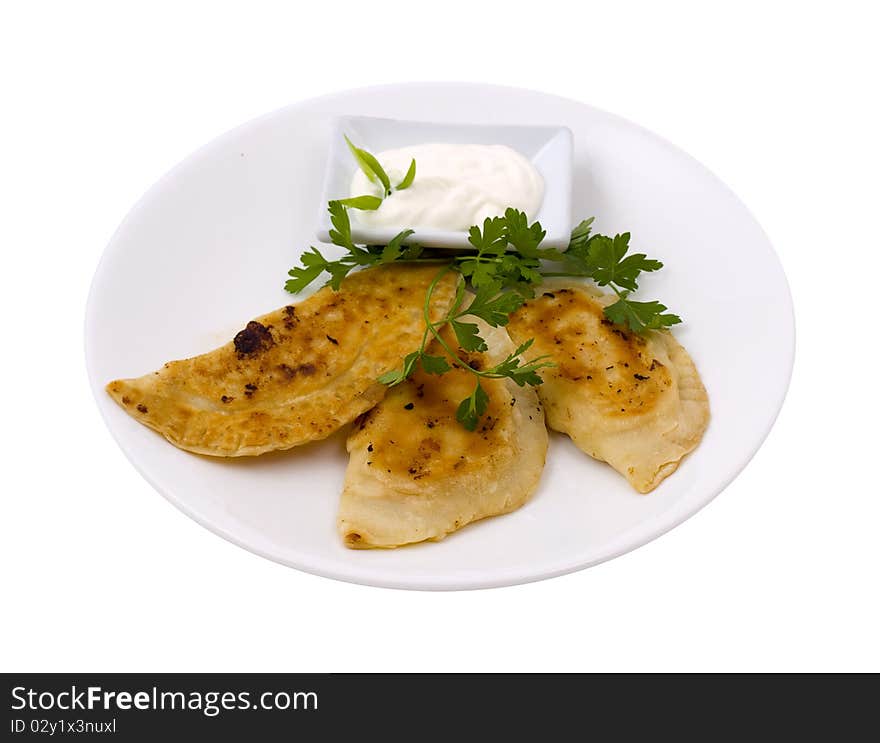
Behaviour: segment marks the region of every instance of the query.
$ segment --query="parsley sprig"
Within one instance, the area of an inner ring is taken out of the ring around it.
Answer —
[[[546,355],[534,358],[527,362],[522,361],[521,356],[532,344],[533,340],[524,343],[500,362],[486,369],[481,369],[467,359],[463,359],[442,335],[441,330],[446,325],[450,326],[461,349],[470,352],[483,352],[489,350],[486,342],[479,334],[479,325],[462,319],[467,317],[480,318],[494,328],[508,323],[510,313],[520,306],[524,300],[519,294],[491,294],[494,288],[480,287],[469,305],[465,306],[465,282],[459,282],[455,298],[446,315],[437,321],[431,321],[430,308],[434,292],[439,281],[450,271],[456,269],[453,263],[447,263],[440,270],[430,284],[423,303],[425,329],[419,348],[405,357],[401,368],[389,371],[377,380],[391,387],[406,380],[419,364],[427,374],[442,375],[454,367],[466,370],[476,377],[474,389],[458,406],[456,418],[467,430],[474,430],[487,407],[489,399],[479,380],[509,378],[519,386],[542,384],[537,369],[553,365]],[[445,353],[445,357],[429,354],[427,348],[432,338]]]
[[[506,325],[511,314],[519,309],[546,277],[581,277],[593,279],[600,287],[610,287],[618,300],[604,309],[607,319],[638,333],[665,328],[681,322],[679,316],[666,312],[667,307],[658,301],[639,302],[631,299],[641,273],[658,271],[664,264],[641,253],[629,253],[629,232],[612,237],[592,233],[593,217],[580,223],[573,231],[566,252],[540,247],[546,233],[538,222],[529,224],[525,214],[509,207],[503,216],[485,219],[482,226],[471,227],[467,238],[474,251],[456,254],[426,250],[408,240],[414,231],[403,230],[384,246],[354,245],[345,201],[331,201],[328,206],[332,225],[330,241],[347,252],[340,258],[330,261],[314,246],[301,257],[302,265],[290,269],[286,290],[297,294],[326,273],[326,284],[337,290],[345,276],[355,269],[400,261],[438,264],[439,270],[427,290],[423,304],[425,328],[419,347],[404,357],[400,367],[385,373],[377,380],[391,387],[404,381],[420,366],[428,374],[442,375],[454,367],[469,371],[475,378],[474,391],[458,405],[457,419],[467,430],[475,430],[490,401],[481,381],[485,379],[509,379],[520,386],[542,384],[539,370],[554,365],[545,354],[527,361],[523,357],[535,339],[526,341],[500,362],[486,369],[473,368],[440,332],[448,324],[462,352],[484,352],[489,349],[473,318],[478,318],[493,328]],[[463,277],[447,314],[433,322],[430,313],[433,295],[440,280],[452,270]],[[439,346],[443,354],[428,353]],[[473,290],[468,298],[466,284]]]
[[[329,232],[331,243],[347,250],[347,254],[337,260],[328,260],[318,249],[313,246],[301,256],[302,266],[293,267],[289,272],[290,279],[285,283],[285,289],[291,293],[299,293],[325,273],[329,274],[329,279],[324,283],[336,290],[348,273],[357,268],[392,262],[398,260],[410,261],[418,259],[422,253],[422,248],[414,244],[405,246],[404,242],[414,231],[409,229],[400,232],[384,246],[373,246],[357,247],[352,240],[350,220],[343,201],[331,201],[328,205],[332,228]]]
[[[574,229],[568,250],[557,259],[561,264],[561,271],[544,271],[543,276],[584,276],[592,279],[601,287],[609,286],[618,298],[617,302],[606,307],[604,311],[607,318],[615,323],[626,326],[639,334],[651,329],[660,329],[680,323],[682,318],[674,314],[666,313],[667,307],[658,301],[639,302],[629,299],[630,294],[638,289],[637,279],[642,272],[654,272],[663,267],[662,262],[649,258],[643,253],[628,254],[630,237],[628,232],[611,237],[591,233],[593,217],[582,222]]]

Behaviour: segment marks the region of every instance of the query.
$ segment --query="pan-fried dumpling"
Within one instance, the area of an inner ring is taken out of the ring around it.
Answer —
[[[533,354],[549,354],[557,366],[540,370],[545,383],[537,388],[550,427],[569,435],[579,448],[597,459],[607,462],[642,493],[649,492],[676,469],[681,459],[697,446],[709,421],[709,406],[706,392],[690,356],[668,331],[650,332],[643,337],[608,321],[602,309],[615,299],[581,287],[557,288],[549,283],[543,294],[528,302],[512,315],[507,331],[517,344],[534,336]]]
[[[338,292],[326,287],[302,302],[285,307],[248,323],[233,341],[207,354],[166,364],[161,370],[140,378],[110,382],[106,390],[130,414],[184,450],[216,456],[244,456],[285,449],[326,437],[380,401],[387,390],[376,378],[397,365],[402,356],[419,346],[425,327],[422,308],[426,290],[437,273],[438,267],[397,264],[357,272],[344,279]],[[435,320],[445,314],[454,296],[457,281],[450,273],[437,284],[430,312]]]
[[[437,540],[475,520],[516,510],[536,488],[543,468],[549,439],[537,397],[532,387],[521,388],[508,379],[482,379],[481,384],[489,396],[488,410],[472,433],[455,420],[457,405],[474,390],[474,375],[457,367],[438,377],[417,370],[409,380],[391,389],[383,401],[355,422],[347,444],[350,455],[338,517],[338,528],[346,546],[354,548],[394,547],[426,540]],[[485,354],[458,352],[474,369],[494,364],[513,352],[514,347],[504,329],[492,329],[479,320],[480,333],[490,349]],[[452,348],[455,341],[447,326],[442,334]],[[443,354],[435,342],[433,353]]]

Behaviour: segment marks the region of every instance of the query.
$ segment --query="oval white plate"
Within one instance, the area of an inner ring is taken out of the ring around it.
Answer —
[[[130,212],[112,239],[97,270],[87,310],[86,351],[89,377],[101,412],[126,455],[156,489],[186,513],[216,533],[260,555],[309,572],[348,581],[399,588],[464,589],[506,585],[554,576],[601,562],[638,547],[682,522],[717,495],[750,460],[775,420],[788,386],[794,351],[793,311],[784,273],[764,233],[733,193],[693,158],[640,127],[580,103],[535,92],[481,85],[411,84],[350,91],[294,105],[246,124],[200,149],[156,184]],[[702,445],[652,495],[638,495],[611,469],[579,452],[568,439],[554,433],[541,485],[528,504],[513,514],[476,523],[440,542],[388,551],[348,551],[335,534],[335,513],[346,460],[342,435],[292,451],[246,460],[216,460],[184,453],[126,415],[102,390],[110,379],[144,374],[168,360],[202,353],[225,342],[251,318],[291,301],[282,288],[286,273],[313,238],[332,116],[342,114],[451,122],[565,125],[575,133],[573,207],[576,220],[594,214],[599,232],[632,231],[634,247],[666,262],[666,269],[642,282],[642,297],[661,299],[686,320],[675,332],[694,357],[709,393],[713,418]]]

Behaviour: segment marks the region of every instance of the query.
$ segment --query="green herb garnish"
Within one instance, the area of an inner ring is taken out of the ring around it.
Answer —
[[[580,223],[572,232],[567,252],[540,247],[546,233],[538,222],[529,224],[525,214],[509,207],[503,217],[487,218],[481,226],[471,226],[467,237],[473,251],[451,255],[429,251],[416,244],[405,244],[413,230],[400,231],[386,246],[355,246],[345,205],[352,200],[331,201],[328,206],[333,227],[330,231],[331,242],[347,251],[340,259],[328,260],[314,246],[301,257],[302,265],[291,269],[285,289],[296,294],[326,273],[326,284],[337,290],[343,278],[354,269],[400,261],[437,263],[438,272],[426,292],[423,304],[425,330],[419,347],[405,356],[400,367],[381,375],[378,381],[390,386],[404,382],[419,365],[428,374],[443,375],[454,365],[475,375],[474,391],[458,405],[457,419],[467,430],[475,430],[488,405],[488,397],[479,380],[508,378],[520,386],[542,384],[539,369],[554,366],[547,355],[523,360],[534,339],[522,344],[504,360],[488,369],[473,369],[441,335],[441,330],[448,324],[462,350],[476,352],[487,351],[487,345],[472,318],[478,318],[494,328],[508,324],[510,315],[532,296],[545,277],[586,277],[615,292],[618,300],[603,310],[610,321],[640,333],[681,323],[679,316],[666,312],[667,307],[658,301],[640,302],[628,298],[638,287],[640,273],[658,271],[664,264],[641,253],[629,254],[629,232],[610,237],[592,233],[593,217]],[[452,270],[463,276],[452,304],[445,316],[432,323],[430,316],[431,301],[439,280]],[[426,349],[434,339],[445,355],[430,355]],[[471,302],[466,304],[466,284],[472,291]],[[415,173],[414,161],[409,172]]]
[[[419,363],[426,373],[440,375],[450,370],[451,366],[446,357],[428,354],[426,348],[433,337],[455,366],[469,372],[476,377],[474,391],[458,406],[457,419],[469,430],[474,430],[485,410],[488,399],[480,383],[481,378],[494,379],[509,378],[520,386],[527,384],[538,385],[542,381],[536,370],[553,365],[546,356],[537,357],[524,363],[520,357],[532,344],[531,340],[519,347],[503,361],[486,369],[475,369],[450,346],[440,332],[445,325],[450,325],[461,348],[467,351],[483,352],[488,346],[480,335],[478,325],[463,318],[477,317],[494,327],[507,324],[510,313],[519,307],[525,299],[520,295],[510,293],[493,295],[494,288],[484,287],[478,290],[469,306],[464,307],[465,293],[465,282],[459,282],[456,296],[446,316],[432,323],[430,316],[430,307],[434,291],[441,278],[456,267],[448,261],[440,270],[428,288],[423,305],[423,315],[426,327],[419,348],[406,356],[401,367],[380,376],[378,381],[393,386],[407,380]]]
[[[382,196],[367,195],[348,198],[339,200],[345,206],[361,210],[377,210],[386,197],[391,195],[392,189],[390,178],[376,157],[366,150],[355,146],[347,135],[343,135],[348,147],[360,168],[371,182],[382,185]],[[416,171],[416,162],[413,158],[404,177],[393,190],[399,191],[410,187],[415,179]]]
[[[350,220],[346,209],[341,201],[331,201],[328,205],[332,227],[329,232],[332,243],[347,250],[348,254],[339,259],[327,260],[318,249],[313,246],[301,256],[302,266],[295,267],[288,272],[291,277],[285,284],[285,289],[291,293],[299,293],[325,273],[330,276],[324,283],[338,290],[343,278],[353,269],[400,260],[416,260],[422,252],[421,246],[402,244],[414,231],[406,230],[399,233],[385,246],[374,246],[358,247],[352,242]]]
[[[384,200],[379,197],[370,195],[363,195],[361,196],[339,199],[339,203],[346,207],[362,210],[377,210]]]
[[[372,183],[380,183],[383,187],[385,196],[390,195],[391,191],[390,179],[376,157],[364,149],[356,147],[346,135],[344,135],[348,147],[361,169]]]
[[[413,158],[409,167],[402,181],[397,185],[396,190],[403,190],[409,188],[412,184],[415,178],[416,172],[416,162]]]

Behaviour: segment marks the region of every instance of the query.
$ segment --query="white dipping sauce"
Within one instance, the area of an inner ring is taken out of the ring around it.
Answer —
[[[534,219],[540,208],[544,193],[544,179],[529,160],[511,148],[500,145],[422,144],[414,146],[374,153],[388,175],[393,188],[403,180],[412,160],[416,160],[415,181],[405,190],[392,192],[376,211],[350,210],[352,217],[362,224],[372,227],[406,227],[466,231],[472,225],[482,225],[485,218],[502,215],[508,206],[524,211],[530,220]],[[359,168],[351,181],[350,196],[371,195],[382,196],[382,185],[371,182]]]

